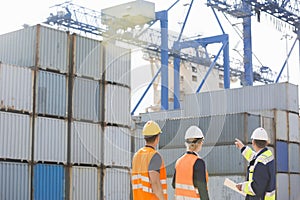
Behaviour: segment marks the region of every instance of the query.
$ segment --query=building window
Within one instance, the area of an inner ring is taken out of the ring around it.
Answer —
[[[197,73],[197,68],[193,66],[192,67],[192,72]]]
[[[197,76],[192,75],[192,81],[197,82]]]
[[[184,77],[182,76],[180,76],[180,80],[183,81],[184,81]]]

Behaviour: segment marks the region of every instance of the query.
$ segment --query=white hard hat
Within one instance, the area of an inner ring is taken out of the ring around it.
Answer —
[[[256,129],[255,129],[252,134],[251,139],[259,140],[263,140],[268,141],[268,135],[265,129],[261,127],[260,127]]]
[[[201,129],[196,126],[190,126],[187,130],[185,134],[185,141],[186,139],[195,138],[204,138],[204,136],[201,130]]]

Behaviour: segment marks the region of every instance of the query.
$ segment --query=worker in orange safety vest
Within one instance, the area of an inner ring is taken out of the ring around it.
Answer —
[[[187,152],[176,161],[175,168],[175,172],[173,178],[172,185],[175,190],[175,200],[184,200],[186,199],[191,200],[207,200],[209,199],[207,183],[208,183],[208,172],[207,172],[204,160],[200,158],[197,152],[201,151],[204,139],[204,136],[200,128],[196,126],[192,126],[187,129],[185,136],[185,144],[187,148]]]
[[[167,200],[167,175],[165,166],[161,155],[156,151],[156,147],[159,142],[160,138],[161,130],[159,126],[155,121],[149,121],[144,125],[142,133],[145,139],[146,145],[138,150],[133,157],[132,164],[132,182],[133,200]]]

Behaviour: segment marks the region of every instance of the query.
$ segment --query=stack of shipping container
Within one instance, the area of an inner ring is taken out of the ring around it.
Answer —
[[[0,144],[0,199],[130,199],[131,128],[130,105],[130,77],[131,55],[130,50],[116,46],[110,41],[100,41],[58,30],[42,25],[37,25],[0,36]]]
[[[171,200],[174,195],[174,190],[171,186],[172,177],[174,172],[175,161],[186,151],[184,143],[184,134],[188,127],[192,125],[197,125],[203,130],[205,137],[203,148],[199,154],[205,161],[209,176],[208,188],[211,199],[245,199],[242,195],[228,188],[223,185],[225,178],[229,178],[236,182],[240,182],[245,181],[246,170],[248,164],[234,144],[235,138],[238,138],[251,147],[251,135],[253,130],[260,126],[265,128],[269,134],[270,138],[269,148],[274,153],[276,161],[277,193],[277,199],[286,199],[295,200],[300,198],[300,193],[297,187],[300,183],[300,144],[299,121],[298,88],[294,85],[286,83],[276,84],[210,92],[187,95],[183,103],[183,109],[179,112],[180,117],[172,118],[167,120],[165,111],[146,115],[148,116],[140,118],[151,119],[152,114],[162,128],[162,133],[159,146],[159,150],[164,158],[167,168],[169,186],[168,191]],[[136,130],[135,147],[138,148],[143,145],[143,140],[140,136],[145,120],[136,124]]]

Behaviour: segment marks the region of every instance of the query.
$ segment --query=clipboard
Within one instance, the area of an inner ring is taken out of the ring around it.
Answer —
[[[236,183],[233,181],[227,178],[225,178],[224,185],[233,190],[239,193],[244,196],[246,196],[246,193],[245,193],[241,191],[236,188],[237,183]]]

